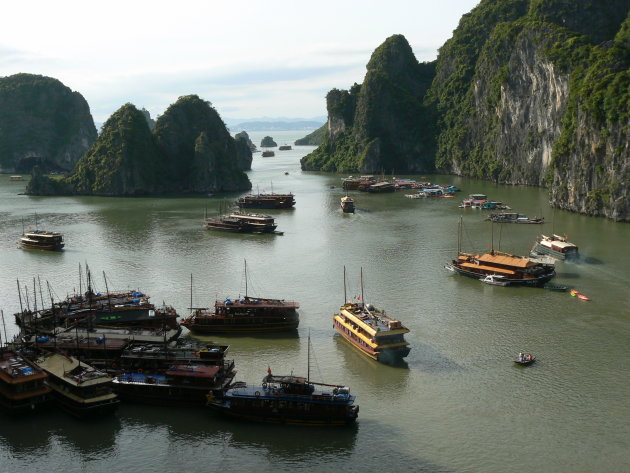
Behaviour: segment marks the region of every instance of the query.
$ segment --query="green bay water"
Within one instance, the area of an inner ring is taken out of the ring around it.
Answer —
[[[9,337],[17,333],[12,314],[19,310],[16,280],[28,285],[32,304],[33,279],[50,284],[57,299],[79,288],[79,265],[89,264],[98,290],[104,291],[103,272],[110,290],[136,288],[146,292],[154,303],[167,302],[185,316],[191,303],[191,274],[193,306],[210,306],[215,299],[245,294],[244,263],[247,259],[250,295],[299,300],[301,323],[297,335],[190,337],[230,345],[230,358],[235,359],[238,380],[259,384],[269,365],[274,373],[306,374],[309,333],[311,340],[311,375],[315,380],[348,385],[360,404],[359,422],[351,429],[326,429],[244,423],[221,418],[203,410],[122,405],[116,416],[86,424],[53,409],[23,418],[0,417],[0,472],[225,471],[367,471],[474,472],[629,472],[630,404],[627,399],[630,376],[630,261],[629,250],[630,225],[550,209],[545,189],[502,185],[451,176],[426,176],[426,180],[459,186],[464,192],[452,199],[406,199],[403,192],[381,195],[350,192],[356,201],[356,214],[340,213],[341,175],[300,171],[299,159],[314,147],[294,147],[266,159],[255,153],[249,176],[255,191],[294,192],[297,202],[295,210],[271,211],[284,235],[237,235],[206,231],[201,226],[206,207],[210,215],[234,201],[240,193],[211,196],[142,198],[34,197],[19,195],[25,184],[0,174],[0,307],[4,312]],[[576,264],[558,263],[554,282],[576,288],[593,299],[588,302],[543,289],[492,287],[443,269],[457,251],[457,225],[463,219],[462,250],[483,251],[492,247],[527,255],[539,233],[564,233],[580,247],[582,259]],[[403,366],[391,367],[368,360],[333,334],[332,315],[343,302],[343,266],[347,268],[348,298],[360,294],[359,270],[363,267],[365,300],[382,308],[410,328],[411,353]],[[457,208],[462,195],[484,193],[531,217],[544,215],[545,225],[493,225],[484,220],[486,212]],[[17,249],[22,227],[35,226],[35,214],[40,228],[64,232],[66,250],[54,253]],[[279,145],[290,144],[307,132],[253,132],[249,135],[257,146],[264,135],[271,135]],[[520,350],[537,354],[538,362],[527,368],[513,366],[512,359]]]

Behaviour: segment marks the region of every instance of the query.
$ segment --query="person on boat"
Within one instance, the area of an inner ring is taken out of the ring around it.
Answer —
[[[520,352],[518,357],[518,361],[522,361],[520,362],[524,361],[524,354],[521,352]]]

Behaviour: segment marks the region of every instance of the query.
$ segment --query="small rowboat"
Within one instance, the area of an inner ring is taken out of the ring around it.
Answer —
[[[515,363],[524,366],[532,364],[536,359],[535,355],[529,354],[524,354],[521,358],[520,356],[513,360],[514,362]]]
[[[577,297],[579,299],[586,301],[590,301],[590,298],[585,295],[574,289],[570,290],[571,296]]]
[[[566,286],[548,283],[544,285],[544,288],[552,291],[559,292],[566,292],[569,288]]]

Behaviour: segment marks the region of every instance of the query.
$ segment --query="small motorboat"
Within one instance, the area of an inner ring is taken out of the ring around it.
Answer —
[[[512,361],[517,364],[522,365],[524,366],[532,364],[536,359],[535,355],[522,353],[519,353],[518,357]]]
[[[491,275],[489,275],[479,280],[487,284],[501,286],[507,286],[509,283],[505,280],[505,276],[495,274]]]

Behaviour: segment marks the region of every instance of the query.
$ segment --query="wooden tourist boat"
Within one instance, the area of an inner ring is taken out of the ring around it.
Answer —
[[[462,224],[461,219],[458,234],[458,257],[444,267],[447,269],[472,278],[483,280],[489,276],[501,276],[501,281],[507,286],[542,286],[555,276],[555,269],[554,265],[523,256],[518,256],[495,250],[486,253],[474,254],[461,252],[461,238]]]
[[[233,212],[214,218],[210,218],[206,217],[203,224],[205,229],[241,233],[253,233],[260,234],[264,233],[283,234],[276,231],[276,225],[274,217],[269,215],[244,213],[238,212]]]
[[[533,253],[547,255],[560,260],[574,260],[579,258],[578,247],[574,244],[568,241],[566,237],[560,236],[555,234],[550,237],[541,234],[537,239],[533,249]]]
[[[341,306],[339,313],[333,315],[333,327],[343,338],[362,353],[375,360],[387,363],[396,363],[409,354],[410,350],[409,343],[404,339],[404,335],[410,331],[400,321],[389,316],[384,311],[364,302],[363,294],[361,294],[361,303],[347,303]],[[345,266],[344,269],[344,299],[346,299],[345,294]],[[361,287],[363,282],[361,273]]]
[[[262,157],[273,157],[275,156],[275,152],[270,150],[266,150],[262,152]]]
[[[212,309],[204,308],[195,308],[192,314],[180,324],[194,333],[234,333],[257,332],[270,332],[296,330],[299,324],[298,302],[267,298],[257,298],[248,296],[247,266],[245,261],[245,296],[234,300],[228,298],[216,301]]]
[[[0,407],[9,412],[20,412],[32,410],[47,402],[51,389],[45,382],[48,376],[45,372],[19,353],[10,349],[0,347]]]
[[[289,209],[294,207],[295,203],[295,196],[291,193],[288,194],[262,193],[250,194],[239,198],[235,203],[241,208],[268,209]]]
[[[22,181],[24,180],[23,176],[19,175],[13,175],[8,179],[11,181]]]
[[[208,395],[208,407],[227,415],[251,421],[318,426],[340,426],[353,424],[357,418],[360,407],[354,405],[355,397],[346,386],[312,382],[310,378],[310,336],[309,338],[309,366],[306,377],[291,375],[279,376],[273,375],[270,368],[260,385],[248,386],[244,383],[237,383],[221,395],[214,393]]]
[[[292,149],[292,146],[290,145],[282,145],[277,148],[281,151],[290,150]]]
[[[354,213],[355,209],[354,200],[350,197],[346,195],[346,196],[342,197],[341,200],[340,205],[343,212],[344,213]]]
[[[53,396],[61,408],[77,418],[98,417],[113,414],[120,402],[117,395],[112,391],[112,378],[104,372],[96,369],[89,365],[80,361],[76,358],[58,353],[40,353],[33,361],[37,366],[48,374],[47,383],[52,390]]]
[[[51,251],[55,251],[63,249],[65,245],[62,234],[57,232],[52,232],[41,230],[34,230],[32,231],[24,232],[18,243],[22,248],[31,249],[35,249]]]

